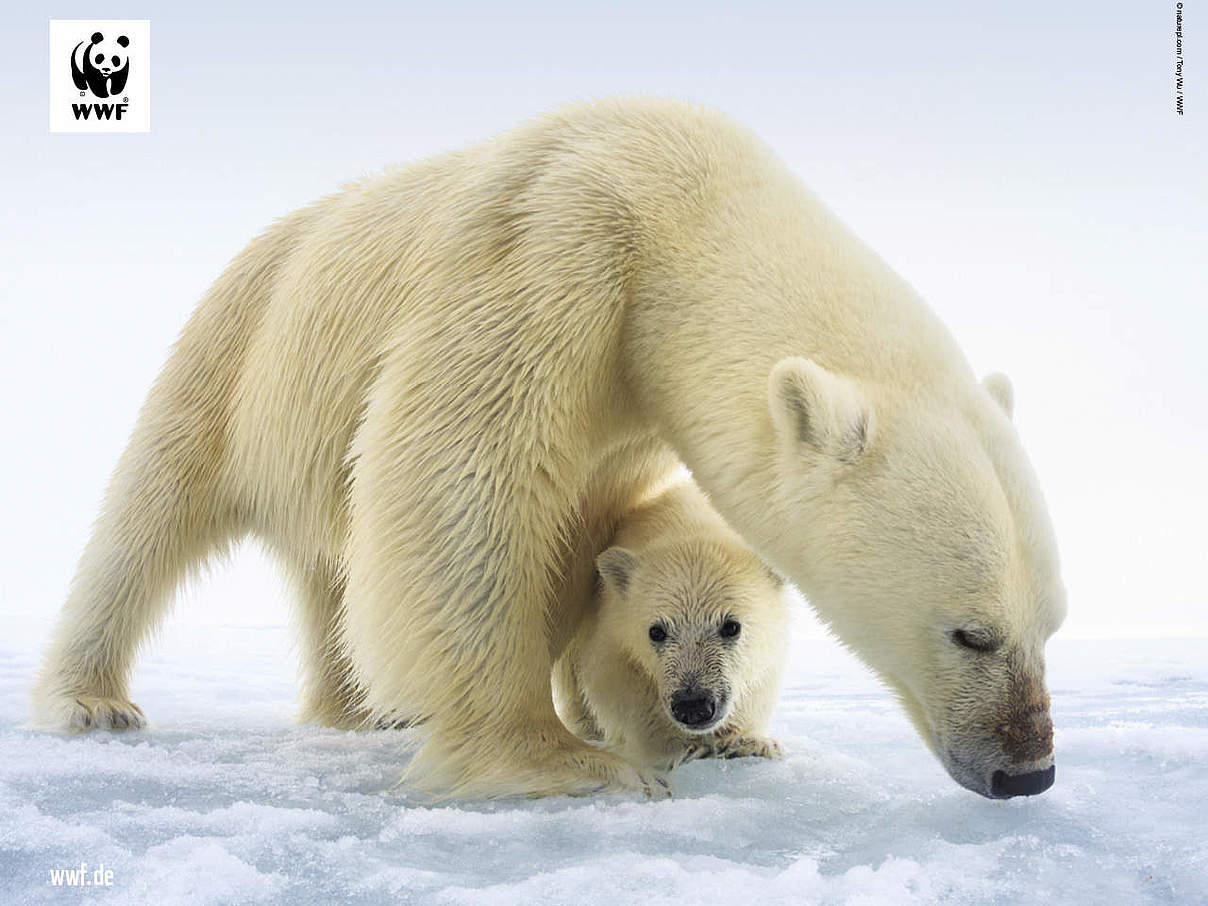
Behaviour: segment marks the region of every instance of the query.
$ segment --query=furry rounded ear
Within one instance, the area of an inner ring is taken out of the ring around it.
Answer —
[[[92,34],[91,39],[91,43],[95,44],[99,43],[103,41],[103,35],[100,31]]]
[[[778,433],[787,444],[807,444],[818,451],[835,457],[845,462],[854,462],[865,452],[872,440],[875,423],[874,412],[865,397],[851,380],[831,373],[811,360],[799,357],[782,359],[772,368],[769,379],[769,401],[773,422]]]
[[[117,44],[124,48],[129,46],[130,42],[128,36],[122,35],[116,39]]]
[[[986,376],[982,382],[983,387],[998,404],[1009,418],[1013,417],[1014,398],[1013,387],[1008,377],[1001,373],[993,373]]]
[[[599,555],[596,562],[598,570],[601,576],[611,589],[619,595],[623,596],[627,594],[632,576],[636,569],[638,562],[637,555],[625,548],[615,546],[607,549]]]
[[[781,574],[761,560],[761,564],[769,577],[776,588],[782,588],[787,584],[785,578]]]

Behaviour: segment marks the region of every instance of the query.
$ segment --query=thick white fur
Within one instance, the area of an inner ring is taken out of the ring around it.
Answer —
[[[629,564],[622,583],[611,581],[605,568],[584,620],[554,668],[554,693],[558,714],[579,736],[600,742],[633,762],[668,769],[689,759],[702,757],[779,756],[780,747],[765,736],[782,677],[789,630],[788,604],[783,581],[772,573],[721,519],[692,481],[681,481],[625,514],[608,551],[623,551]],[[717,724],[706,731],[690,731],[671,717],[669,700],[686,685],[726,693]],[[719,628],[726,619],[739,623],[740,633],[731,640],[720,637]],[[667,639],[656,645],[649,637],[650,626],[666,627]]]
[[[767,561],[798,583],[835,631],[894,686],[922,734],[962,783],[975,787],[988,769],[1015,761],[994,729],[1012,715],[1017,737],[1043,738],[1037,708],[1011,709],[1042,698],[1043,643],[1064,609],[1053,540],[1040,495],[1009,418],[974,378],[953,340],[912,289],[851,233],[757,140],[722,114],[674,102],[631,100],[570,106],[478,145],[366,179],[279,220],[240,254],[200,303],[146,402],[76,576],[34,694],[34,720],[61,727],[138,725],[127,690],[135,652],[161,618],[179,578],[209,553],[248,532],[261,536],[296,575],[308,641],[306,716],[342,725],[402,717],[424,719],[429,738],[407,772],[414,783],[469,796],[650,788],[651,774],[573,737],[555,716],[550,670],[589,594],[593,559],[621,515],[683,460],[726,520]],[[1002,635],[1000,653],[976,661],[952,644],[950,632],[973,620]]]

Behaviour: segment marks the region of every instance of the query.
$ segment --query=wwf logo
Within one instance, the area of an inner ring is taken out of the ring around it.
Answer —
[[[71,55],[71,72],[74,83],[81,92],[88,91],[97,98],[106,98],[119,95],[125,88],[128,79],[130,63],[129,54],[130,39],[125,35],[120,35],[113,40],[107,40],[100,31],[93,33],[89,42],[81,41],[74,48]]]
[[[50,19],[49,24],[48,60],[49,74],[49,120],[51,132],[124,133],[150,131],[150,113],[152,53],[149,19]]]

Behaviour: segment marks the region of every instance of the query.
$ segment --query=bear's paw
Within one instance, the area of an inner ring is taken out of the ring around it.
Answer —
[[[613,794],[637,793],[649,799],[669,798],[672,794],[671,784],[661,772],[635,764],[609,752],[587,749],[554,756],[542,771],[543,794],[582,796],[602,793]]]
[[[38,724],[72,732],[87,732],[94,729],[117,730],[131,730],[144,728],[147,724],[147,718],[139,706],[127,699],[80,695],[76,696],[66,696],[39,715]]]

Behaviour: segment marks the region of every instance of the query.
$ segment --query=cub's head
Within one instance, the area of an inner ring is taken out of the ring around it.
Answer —
[[[122,70],[128,62],[128,56],[129,38],[124,35],[119,36],[114,40],[106,40],[100,31],[92,35],[91,44],[86,51],[88,64],[93,68],[106,76]]]
[[[743,696],[779,663],[787,629],[787,612],[782,581],[746,548],[716,538],[687,538],[647,547],[639,554],[622,547],[608,548],[596,561],[602,581],[599,618],[609,640],[653,681],[669,719],[689,733],[706,733],[723,726]]]
[[[1010,420],[1013,399],[1007,379],[995,375],[982,385],[946,388],[947,396],[862,386],[804,359],[785,359],[770,375],[770,406],[778,450],[781,529],[765,538],[768,558],[799,582],[814,606],[851,649],[880,674],[898,696],[917,729],[955,780],[981,795],[997,798],[1040,793],[1053,783],[1052,725],[1044,679],[1044,644],[1064,618],[1065,602],[1052,530],[1039,489]]]

